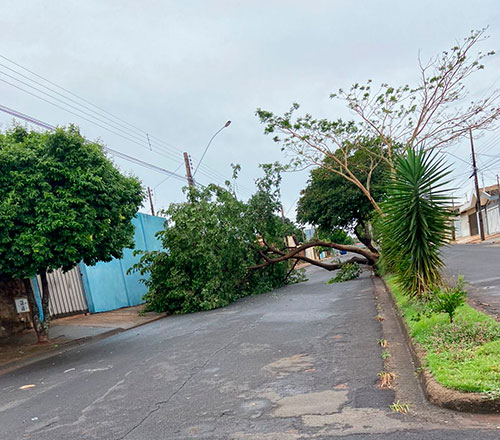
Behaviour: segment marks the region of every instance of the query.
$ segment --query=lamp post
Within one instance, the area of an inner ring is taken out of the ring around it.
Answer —
[[[193,178],[194,177],[207,151],[213,140],[223,129],[228,127],[231,123],[231,122],[232,121],[228,120],[223,127],[222,127],[212,136],[205,149],[201,157],[193,174]]]

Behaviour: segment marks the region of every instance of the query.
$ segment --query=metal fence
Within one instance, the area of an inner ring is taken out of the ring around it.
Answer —
[[[47,274],[47,278],[49,286],[50,294],[49,308],[51,317],[55,318],[88,312],[88,308],[82,284],[81,275],[78,265],[76,267],[65,273],[60,269]],[[39,276],[37,276],[38,287],[38,291],[41,291],[41,281]]]

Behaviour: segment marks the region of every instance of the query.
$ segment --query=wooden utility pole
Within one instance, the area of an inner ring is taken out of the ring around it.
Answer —
[[[500,185],[499,176],[500,175],[496,174],[497,182],[497,186],[499,193],[499,199],[498,203],[499,217],[500,215]]]
[[[186,171],[186,175],[189,187],[190,186],[194,186],[194,183],[192,175],[190,161],[187,152],[185,152],[183,153]]]
[[[150,202],[151,213],[154,217],[155,215],[155,211],[154,209],[152,195],[150,187],[148,186],[147,188],[149,200]]]
[[[471,146],[471,150],[473,165],[473,170],[475,186],[476,196],[476,211],[478,218],[478,223],[481,241],[485,240],[483,221],[481,213],[481,206],[479,186],[478,181],[476,161],[472,134],[472,130],[470,128],[469,130]]]
[[[486,224],[486,235],[488,235],[490,234],[489,229],[488,217],[487,208],[487,202],[484,207],[485,220]],[[487,193],[486,192],[486,188],[484,178],[484,173],[482,173],[482,176],[483,192]]]
[[[451,232],[452,232],[452,241],[455,241],[456,239],[455,222],[453,216]],[[455,209],[454,198],[454,194],[452,191],[452,210],[454,216],[455,214]]]

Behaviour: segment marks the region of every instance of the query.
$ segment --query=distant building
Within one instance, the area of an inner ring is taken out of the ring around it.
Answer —
[[[499,203],[500,189],[498,185],[493,185],[480,189],[481,216],[483,221],[485,235],[490,235],[500,233],[500,205]],[[478,217],[476,210],[476,195],[473,191],[470,201],[459,207],[459,215],[455,220],[455,231],[457,239],[463,237],[474,236],[479,234]]]

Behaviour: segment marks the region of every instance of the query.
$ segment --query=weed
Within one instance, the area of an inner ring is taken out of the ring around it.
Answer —
[[[377,321],[382,322],[384,319],[384,317],[379,314],[373,318],[377,320]]]
[[[390,352],[388,350],[384,350],[381,354],[382,359],[385,360],[391,356]]]
[[[465,303],[466,293],[464,289],[464,278],[461,274],[458,279],[457,283],[455,287],[434,291],[435,299],[431,306],[431,311],[438,313],[447,313],[452,324],[452,322],[457,308],[461,306]]]
[[[392,383],[395,379],[397,375],[393,372],[382,371],[378,373],[379,381],[380,379],[380,385],[379,383],[380,388],[390,388],[392,387]]]
[[[388,344],[387,340],[383,339],[379,339],[378,342],[378,343],[382,348],[386,348],[388,345]]]
[[[401,403],[400,402],[399,400],[390,405],[390,409],[395,412],[401,413],[402,414],[406,414],[409,412],[410,408],[411,407],[407,404]]]

